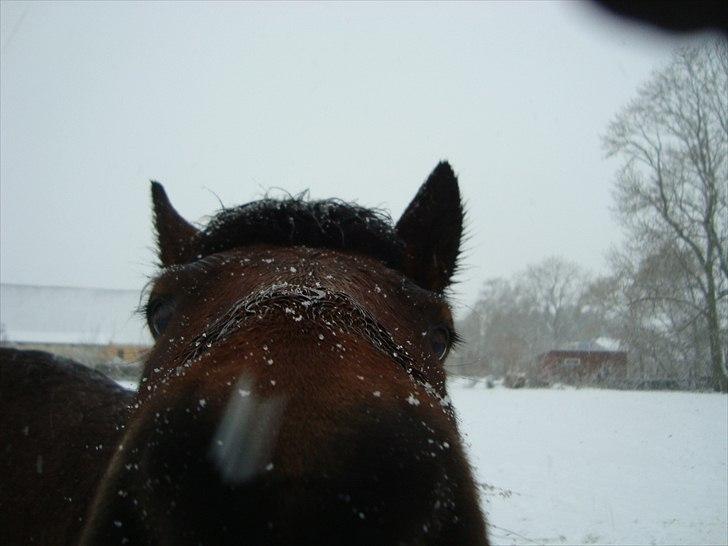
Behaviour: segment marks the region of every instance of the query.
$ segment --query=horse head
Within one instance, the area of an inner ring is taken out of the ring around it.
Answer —
[[[456,270],[464,217],[456,178],[448,163],[439,163],[395,225],[384,213],[337,200],[311,201],[301,198],[265,199],[218,212],[203,229],[188,223],[172,206],[161,184],[151,184],[161,273],[153,280],[145,311],[155,343],[149,355],[128,427],[93,504],[82,544],[486,544],[484,522],[446,388],[443,362],[456,337],[446,293]]]

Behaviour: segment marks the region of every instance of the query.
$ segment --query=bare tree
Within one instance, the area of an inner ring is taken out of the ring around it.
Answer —
[[[535,265],[529,266],[519,280],[519,284],[523,290],[536,305],[547,332],[549,343],[555,347],[569,341],[585,340],[580,338],[597,337],[587,332],[588,320],[591,310],[584,299],[589,282],[587,274],[576,264],[559,257],[550,257]]]
[[[515,371],[522,371],[537,350],[538,339],[542,336],[543,324],[535,318],[536,311],[534,303],[521,291],[515,286],[515,282],[500,278],[491,278],[484,282],[480,296],[468,315],[458,325],[458,331],[463,341],[462,345],[456,349],[457,358],[452,359],[453,372],[469,375],[487,375],[504,376]]]
[[[619,158],[623,164],[617,174],[615,197],[622,222],[629,231],[632,250],[647,256],[670,246],[676,249],[672,254],[674,272],[689,282],[688,290],[675,293],[669,282],[642,292],[639,299],[663,303],[677,298],[696,307],[697,319],[704,322],[714,389],[728,392],[728,372],[725,361],[728,309],[728,42],[717,40],[697,47],[685,48],[677,51],[670,65],[654,75],[637,93],[637,97],[620,112],[609,126],[603,139],[608,155]]]
[[[698,265],[691,252],[673,242],[647,252],[645,248],[639,253],[620,252],[612,255],[612,276],[603,279],[604,287],[603,293],[612,335],[630,349],[630,378],[637,383],[647,380],[668,380],[688,389],[703,389],[712,385],[708,333],[702,305],[702,294],[695,289],[693,281]],[[692,274],[684,275],[684,269],[692,263]]]

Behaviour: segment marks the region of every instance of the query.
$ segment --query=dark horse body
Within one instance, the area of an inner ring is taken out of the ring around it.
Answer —
[[[0,347],[0,544],[74,544],[84,524],[87,508],[122,433],[128,406],[134,395],[101,374],[70,360],[39,351],[22,351]]]
[[[117,444],[110,461],[104,451],[83,494],[90,495],[79,540],[81,544],[298,544],[487,545],[484,522],[447,393],[442,361],[453,339],[451,315],[444,294],[456,265],[462,227],[462,213],[457,182],[448,164],[437,166],[395,227],[379,213],[337,201],[265,200],[218,213],[204,230],[197,230],[175,213],[160,185],[152,185],[162,274],[154,281],[146,311],[156,342],[146,362],[142,382],[121,436],[114,426],[98,431],[104,445]],[[104,394],[112,406],[128,403],[124,391]],[[111,424],[122,415],[106,408],[99,415]],[[60,543],[78,528],[56,530]]]

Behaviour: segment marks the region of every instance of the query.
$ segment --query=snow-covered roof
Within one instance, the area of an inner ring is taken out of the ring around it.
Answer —
[[[0,321],[3,337],[12,342],[93,344],[106,344],[151,345],[151,338],[141,317],[136,311],[139,304],[140,291],[134,290],[39,286],[2,283],[0,287]]]
[[[593,340],[583,341],[576,341],[563,344],[555,349],[557,350],[564,351],[604,352],[605,351],[620,351],[620,345],[619,341],[611,338],[601,337]]]

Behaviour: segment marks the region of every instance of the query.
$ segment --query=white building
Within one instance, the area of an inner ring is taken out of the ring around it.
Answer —
[[[143,349],[149,347],[152,341],[145,324],[144,317],[136,311],[140,303],[140,291],[88,288],[38,286],[2,283],[0,287],[0,341],[14,346],[49,350],[81,360],[107,361],[116,358],[124,360],[136,360]]]

